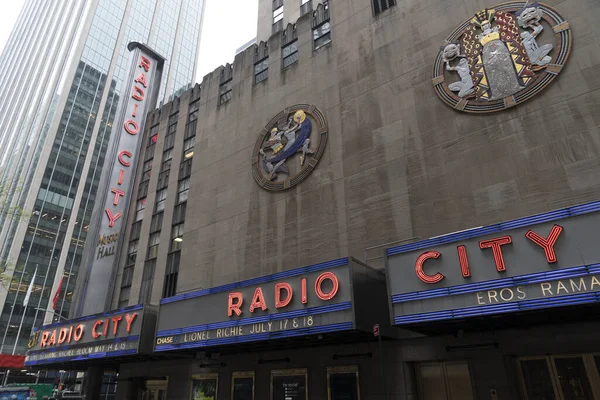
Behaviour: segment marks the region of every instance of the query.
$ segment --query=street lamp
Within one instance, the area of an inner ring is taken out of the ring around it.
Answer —
[[[33,308],[38,311],[42,311],[48,313],[50,313],[57,317],[61,320],[69,321],[68,320],[68,319],[57,313],[53,311],[41,308]]]

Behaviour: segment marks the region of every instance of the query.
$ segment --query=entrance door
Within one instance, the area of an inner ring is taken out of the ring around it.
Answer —
[[[143,392],[142,396],[142,400],[167,400],[167,390],[168,380],[147,380],[146,383],[146,388]]]
[[[434,362],[430,363],[420,363],[416,365],[416,371],[419,388],[419,400],[473,400],[473,393],[471,377],[469,367],[467,362]]]
[[[600,355],[563,355],[543,357],[525,358],[519,359],[518,363],[521,380],[521,389],[525,400],[600,400],[600,377],[598,372],[600,365]]]

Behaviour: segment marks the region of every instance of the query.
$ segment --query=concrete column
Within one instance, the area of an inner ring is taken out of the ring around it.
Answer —
[[[100,396],[101,392],[103,375],[104,372],[102,368],[96,367],[89,367],[87,371],[84,383],[84,387],[83,392],[86,400],[100,400]]]

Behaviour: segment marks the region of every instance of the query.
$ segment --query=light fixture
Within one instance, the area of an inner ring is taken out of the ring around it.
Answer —
[[[49,214],[47,212],[43,214],[42,217],[45,217]]]
[[[185,158],[187,159],[191,158],[194,154],[194,152],[192,151],[187,153],[186,152]]]
[[[486,349],[493,348],[498,348],[499,346],[498,342],[491,342],[487,343],[484,343],[465,345],[450,346],[446,346],[446,351],[449,352],[459,351],[476,350]]]
[[[179,243],[183,241],[183,238],[182,237],[178,237],[174,239],[174,241]]]
[[[332,357],[333,360],[354,359],[361,358],[372,358],[373,354],[370,352],[366,352],[368,353],[364,353],[344,354],[334,354]]]
[[[287,363],[291,362],[291,359],[288,357],[284,357],[286,358],[276,359],[260,359],[258,360],[258,364],[274,364]]]

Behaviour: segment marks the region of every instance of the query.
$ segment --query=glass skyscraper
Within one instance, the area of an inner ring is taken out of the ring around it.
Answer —
[[[107,148],[124,78],[129,64],[127,45],[131,40],[146,43],[167,59],[158,101],[177,95],[194,80],[204,9],[204,0],[27,0],[0,59],[0,203],[0,271],[3,270],[0,288],[0,353],[24,353],[32,328],[69,315],[71,300]],[[33,290],[25,307],[24,301],[30,285]]]

